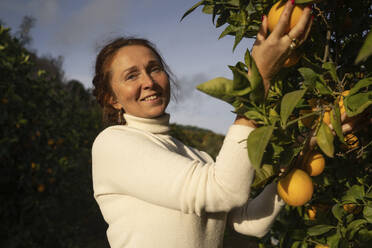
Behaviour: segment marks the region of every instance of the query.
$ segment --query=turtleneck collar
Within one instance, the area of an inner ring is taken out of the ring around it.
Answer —
[[[156,134],[165,134],[170,130],[169,126],[169,122],[170,116],[168,113],[164,113],[164,114],[156,118],[143,118],[127,114],[125,112],[124,117],[127,126],[146,131]]]

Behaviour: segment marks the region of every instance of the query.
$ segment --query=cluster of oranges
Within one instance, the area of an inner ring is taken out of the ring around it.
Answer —
[[[325,167],[325,159],[323,155],[319,152],[313,151],[307,157],[302,164],[300,168],[295,168],[284,177],[279,180],[277,185],[277,189],[278,193],[283,200],[289,205],[294,206],[301,206],[308,202],[312,197],[313,191],[314,189],[312,181],[311,176],[315,176],[320,175],[323,171]]]

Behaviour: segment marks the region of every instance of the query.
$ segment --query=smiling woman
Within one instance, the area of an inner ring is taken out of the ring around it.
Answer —
[[[100,133],[95,140],[92,149],[92,172],[94,196],[108,225],[107,236],[111,247],[117,248],[128,247],[142,248],[146,247],[213,248],[222,247],[225,228],[228,224],[237,232],[247,235],[261,237],[267,233],[284,203],[277,193],[275,182],[270,184],[254,199],[249,199],[250,189],[254,174],[254,170],[248,157],[246,139],[255,127],[253,122],[242,116],[237,116],[235,122],[230,126],[216,160],[206,153],[186,145],[169,135],[169,114],[165,112],[171,94],[170,79],[164,62],[153,46],[146,40],[120,38],[105,46],[98,55],[96,63],[96,74],[93,81],[95,88],[93,93],[104,109],[104,114],[111,121],[111,125]],[[286,35],[280,32],[288,22],[288,15],[294,7],[289,0],[284,11],[286,13],[270,36],[266,37],[267,22],[264,23],[252,52],[266,88],[273,75],[279,71],[287,56],[291,41]],[[309,20],[308,8],[297,29],[304,30]],[[293,34],[301,35],[301,31]]]
[[[136,38],[127,38],[121,37],[111,42],[104,47],[97,56],[95,74],[93,81],[94,88],[93,93],[97,100],[103,108],[103,122],[108,126],[116,124],[124,124],[125,120],[122,118],[124,112],[133,115],[148,118],[159,116],[164,112],[169,102],[170,96],[170,84],[175,85],[172,73],[153,44],[147,40]],[[145,86],[141,82],[146,84]]]
[[[111,96],[109,102],[116,110],[124,109],[125,113],[144,118],[152,118],[157,117],[163,114],[169,102],[170,96],[170,86],[168,76],[156,55],[152,50],[146,47],[138,45],[131,45],[119,49],[114,57],[110,66],[111,76],[111,85],[113,92],[113,96]]]

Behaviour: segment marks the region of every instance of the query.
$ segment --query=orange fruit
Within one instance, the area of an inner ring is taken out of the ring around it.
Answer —
[[[325,159],[323,155],[321,153],[317,152],[312,152],[306,160],[304,164],[303,165],[303,169],[311,176],[315,176],[320,175],[323,171],[325,167]]]
[[[277,189],[278,193],[283,200],[289,205],[294,206],[302,206],[311,199],[313,192],[313,185],[312,180],[308,174],[304,171],[300,169],[294,169],[284,177],[280,179],[277,185]]]
[[[277,24],[285,6],[286,1],[278,1],[277,3],[273,5],[269,12],[268,17],[268,28],[270,32],[272,32]],[[286,33],[287,33],[296,25],[300,18],[302,14],[304,7],[302,6],[296,5],[293,10],[291,14],[289,25],[288,29],[287,27]]]

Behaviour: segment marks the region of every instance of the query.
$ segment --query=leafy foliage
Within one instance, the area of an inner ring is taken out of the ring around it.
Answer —
[[[279,179],[280,167],[289,171],[295,167],[299,168],[312,148],[318,150],[328,157],[324,173],[312,179],[316,189],[311,201],[300,207],[286,207],[274,225],[272,231],[265,238],[256,241],[260,247],[313,247],[318,244],[327,244],[331,247],[368,247],[372,239],[371,206],[371,173],[372,131],[364,126],[358,126],[352,131],[359,141],[353,148],[347,147],[341,127],[341,115],[345,111],[349,118],[369,120],[371,116],[372,93],[371,84],[372,77],[371,72],[372,59],[370,49],[370,28],[372,24],[372,9],[369,1],[318,0],[296,0],[297,4],[313,4],[314,23],[308,40],[297,50],[303,54],[301,60],[296,66],[285,68],[273,79],[266,99],[262,99],[263,89],[255,86],[260,82],[260,76],[247,50],[245,56],[245,61],[230,67],[234,79],[212,80],[198,86],[199,90],[209,94],[208,89],[214,89],[213,96],[232,104],[235,108],[235,112],[255,121],[260,127],[248,136],[248,154],[256,170],[253,195],[257,194],[267,182]],[[261,16],[267,13],[276,0],[202,0],[185,13],[184,17],[201,6],[204,13],[212,15],[212,19],[216,28],[224,26],[220,38],[229,35],[235,36],[233,51],[243,38],[254,38],[261,23]],[[317,209],[316,219],[311,219],[306,211],[313,208]],[[349,210],[347,204],[352,204],[354,210]],[[349,89],[349,95],[342,94]],[[333,132],[328,125],[333,126]]]
[[[0,217],[2,221],[0,228],[0,243],[2,247],[94,247],[91,237],[95,237],[94,243],[105,246],[104,229],[105,225],[92,195],[91,178],[90,150],[94,138],[101,128],[100,111],[89,92],[85,90],[80,82],[74,81],[65,84],[58,75],[62,74],[59,67],[53,66],[53,61],[49,61],[49,67],[38,66],[40,58],[25,49],[18,39],[11,37],[9,29],[0,26],[0,75],[1,139],[0,157],[2,162],[0,167],[1,197]],[[55,68],[55,76],[47,72],[49,68]],[[48,60],[44,58],[44,64],[48,65]]]

